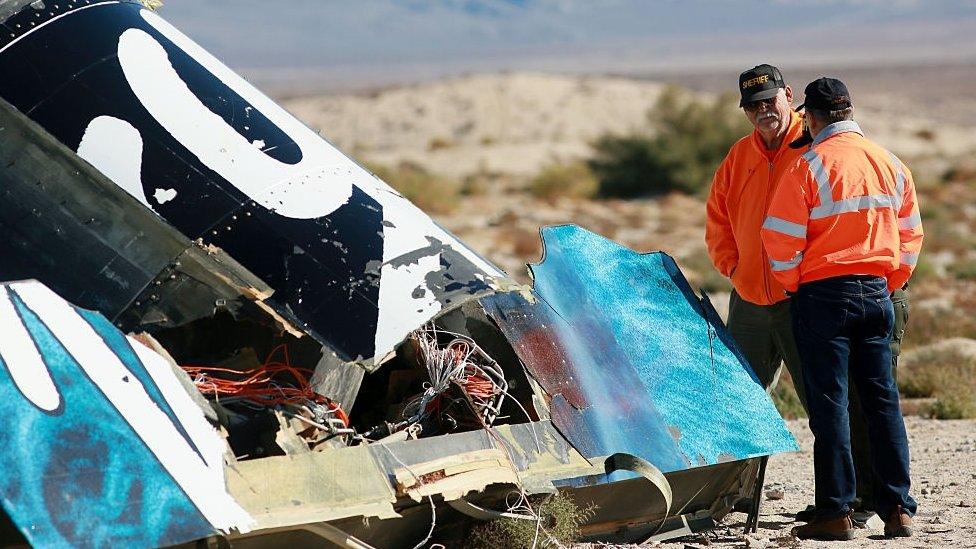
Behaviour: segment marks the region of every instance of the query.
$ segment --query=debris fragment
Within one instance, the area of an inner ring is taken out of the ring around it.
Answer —
[[[563,539],[545,511],[570,500],[584,511],[570,513],[569,526],[599,540],[665,539],[711,528],[743,494],[757,457],[794,449],[795,442],[763,392],[747,374],[715,311],[692,290],[668,255],[637,254],[576,226],[553,227],[543,232],[547,260],[533,267],[535,286],[520,286],[156,15],[129,1],[61,5],[57,12],[0,0],[6,28],[28,20],[35,31],[0,40],[0,138],[0,161],[6,165],[0,230],[15,237],[1,241],[0,281],[33,277],[41,282],[8,284],[10,299],[0,299],[0,363],[17,375],[0,378],[8,435],[31,432],[31,440],[7,442],[0,475],[1,522],[14,522],[29,544],[175,545],[236,528],[259,543],[297,530],[352,543],[400,540],[397,528],[412,529],[411,514],[431,512],[430,541],[441,507],[467,510],[448,515],[466,521],[500,512],[533,528],[533,541]],[[17,300],[20,284],[42,289],[64,314],[40,315],[31,300]],[[56,475],[61,508],[11,503],[12,498],[43,493]],[[78,138],[98,119],[134,138],[122,141],[95,130],[80,148]],[[164,522],[136,519],[116,529],[116,521],[149,507],[167,510]],[[162,357],[123,335],[130,330],[183,367],[175,373]],[[98,350],[98,361],[66,356],[47,333],[77,351]],[[88,417],[50,413],[69,400],[87,405]],[[721,423],[699,403],[704,398],[723,409]],[[84,339],[79,316],[101,337]],[[89,477],[94,462],[107,484]],[[48,537],[71,531],[70,541]]]

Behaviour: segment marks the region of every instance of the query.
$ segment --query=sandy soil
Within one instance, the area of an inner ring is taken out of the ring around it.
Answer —
[[[881,523],[857,531],[855,540],[842,542],[801,541],[791,535],[790,530],[799,523],[794,520],[794,513],[813,502],[812,437],[804,421],[789,421],[789,426],[800,444],[802,452],[774,456],[769,460],[758,532],[742,535],[746,514],[731,513],[718,528],[709,532],[662,542],[653,542],[639,545],[575,544],[572,549],[605,549],[647,547],[674,549],[734,548],[740,549],[785,548],[854,548],[882,547],[894,549],[951,549],[976,547],[976,424],[976,420],[944,421],[907,417],[906,421],[912,453],[911,459],[914,496],[920,505],[915,520],[915,537],[885,540]],[[770,499],[769,494],[780,492],[782,499]]]
[[[531,73],[473,75],[450,78],[430,83],[394,88],[372,93],[325,95],[287,100],[285,106],[345,151],[357,157],[385,164],[411,160],[445,175],[459,176],[481,170],[517,174],[530,174],[551,160],[580,157],[588,151],[587,142],[606,132],[625,132],[644,126],[646,110],[655,102],[664,87],[661,83],[609,77],[569,77]]]
[[[741,548],[777,547],[830,548],[884,547],[889,548],[951,548],[976,547],[976,425],[976,420],[944,421],[907,417],[906,422],[910,439],[913,495],[919,503],[915,538],[883,541],[882,531],[873,529],[858,530],[856,539],[849,542],[832,542],[798,541],[790,535],[790,529],[796,525],[792,514],[813,502],[812,436],[804,421],[789,421],[789,426],[800,444],[802,452],[775,456],[770,459],[764,493],[781,492],[784,498],[775,501],[764,496],[758,533],[741,536],[745,515],[736,513],[727,517],[723,526],[704,536],[689,537],[660,544],[664,548],[732,547]]]
[[[602,76],[572,76],[535,73],[502,73],[453,77],[433,82],[360,93],[330,94],[284,100],[285,107],[355,158],[391,165],[403,160],[415,161],[438,173],[457,177],[481,171],[529,176],[548,163],[586,156],[589,142],[607,132],[623,133],[646,126],[645,115],[665,87],[661,82]],[[976,118],[969,116],[970,109],[957,109],[955,118],[950,107],[923,101],[894,85],[885,90],[873,90],[858,96],[857,118],[868,134],[904,158],[956,156],[976,150]],[[715,97],[713,91],[702,91],[702,97]],[[734,91],[734,76],[725,90]],[[959,98],[966,105],[976,103]]]

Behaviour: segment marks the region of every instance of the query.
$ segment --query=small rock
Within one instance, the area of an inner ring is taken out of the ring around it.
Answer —
[[[963,500],[959,502],[958,506],[967,508],[970,507],[974,507],[973,503],[974,502]]]
[[[765,495],[768,500],[780,500],[784,499],[785,495],[784,490],[773,489],[766,491]]]
[[[925,488],[923,487],[920,492],[923,495],[928,495],[930,492],[928,488]]]
[[[880,518],[878,514],[875,513],[870,516],[866,522],[866,528],[873,530],[883,530],[884,526],[884,521]]]
[[[928,526],[923,529],[924,532],[932,534],[937,533],[944,533],[953,531],[953,528],[943,525],[936,525],[932,526]]]
[[[746,536],[744,539],[746,547],[752,549],[764,549],[770,545],[769,539],[758,537]]]

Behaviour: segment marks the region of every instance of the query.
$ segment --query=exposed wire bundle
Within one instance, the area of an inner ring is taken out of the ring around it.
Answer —
[[[260,406],[273,408],[283,406],[294,407],[309,414],[305,419],[313,421],[315,426],[332,430],[349,428],[349,418],[338,404],[325,397],[314,392],[309,382],[312,373],[309,369],[291,366],[287,346],[283,344],[272,350],[265,362],[257,367],[245,371],[213,366],[187,365],[181,366],[189,375],[200,392],[219,401],[244,401]],[[299,413],[290,415],[303,419]],[[323,423],[332,427],[326,428]],[[275,359],[280,354],[280,360]]]
[[[439,330],[431,323],[416,331],[413,336],[419,347],[421,356],[431,381],[423,393],[408,404],[403,415],[414,422],[440,410],[445,393],[453,384],[459,388],[481,421],[486,425],[491,425],[500,413],[501,405],[508,388],[502,368],[470,338],[449,331]],[[445,346],[438,342],[440,335],[452,337]]]

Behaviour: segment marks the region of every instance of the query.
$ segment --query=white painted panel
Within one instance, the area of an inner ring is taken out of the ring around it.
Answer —
[[[214,429],[201,414],[199,408],[176,377],[168,361],[135,339],[127,336],[127,340],[179,420],[184,429],[197,446],[211,474],[219,478],[220,485],[224,483],[223,456],[227,448],[224,440],[214,435]]]
[[[293,140],[302,150],[302,159],[296,166],[282,163],[264,154],[256,143],[250,142],[211,111],[192,93],[173,68],[163,47],[146,32],[136,29],[126,30],[119,41],[119,59],[126,77],[135,94],[160,124],[204,163],[256,202],[286,217],[308,219],[327,215],[348,201],[354,184],[383,207],[384,264],[381,269],[378,329],[375,335],[375,357],[380,360],[412,331],[437,314],[442,308],[424,283],[426,275],[441,269],[436,253],[412,265],[395,267],[386,262],[428,245],[427,237],[432,237],[455,250],[491,278],[505,275],[468,249],[397,192],[359,166],[176,29],[150,11],[142,10],[145,20],[258,110]],[[424,290],[422,297],[413,297],[418,286]]]
[[[132,196],[151,209],[144,192],[141,177],[141,170],[143,147],[143,140],[138,130],[126,121],[110,116],[100,116],[89,122],[78,149],[77,154]]]
[[[59,408],[62,398],[32,338],[11,301],[6,288],[0,285],[0,354],[14,383],[24,396],[40,409],[50,412]]]
[[[124,31],[118,43],[118,58],[127,81],[139,100],[162,126],[202,162],[259,204],[288,218],[309,219],[325,216],[347,202],[351,194],[351,186],[357,179],[365,176],[361,169],[334,148],[321,146],[323,140],[265,97],[257,93],[257,107],[300,144],[304,158],[296,165],[286,164],[267,155],[204,105],[182,80],[173,67],[163,46],[145,31],[135,28]],[[216,76],[222,80],[241,79],[223,67]],[[199,60],[205,53],[199,47],[188,48],[187,44],[180,44]]]
[[[227,492],[221,475],[214,474],[209,464],[202,460],[182,436],[165,412],[153,401],[140,381],[130,372],[89,323],[66,302],[46,287],[36,282],[25,282],[10,285],[24,301],[25,305],[38,315],[99,389],[128,423],[210,523],[216,528],[228,531],[231,527],[247,532],[255,522]],[[221,443],[212,429],[204,435],[198,425],[192,431],[201,438],[197,444],[212,454],[214,446]],[[200,410],[190,401],[177,402],[170,405],[180,407],[179,417],[199,416],[198,421],[205,421]]]

